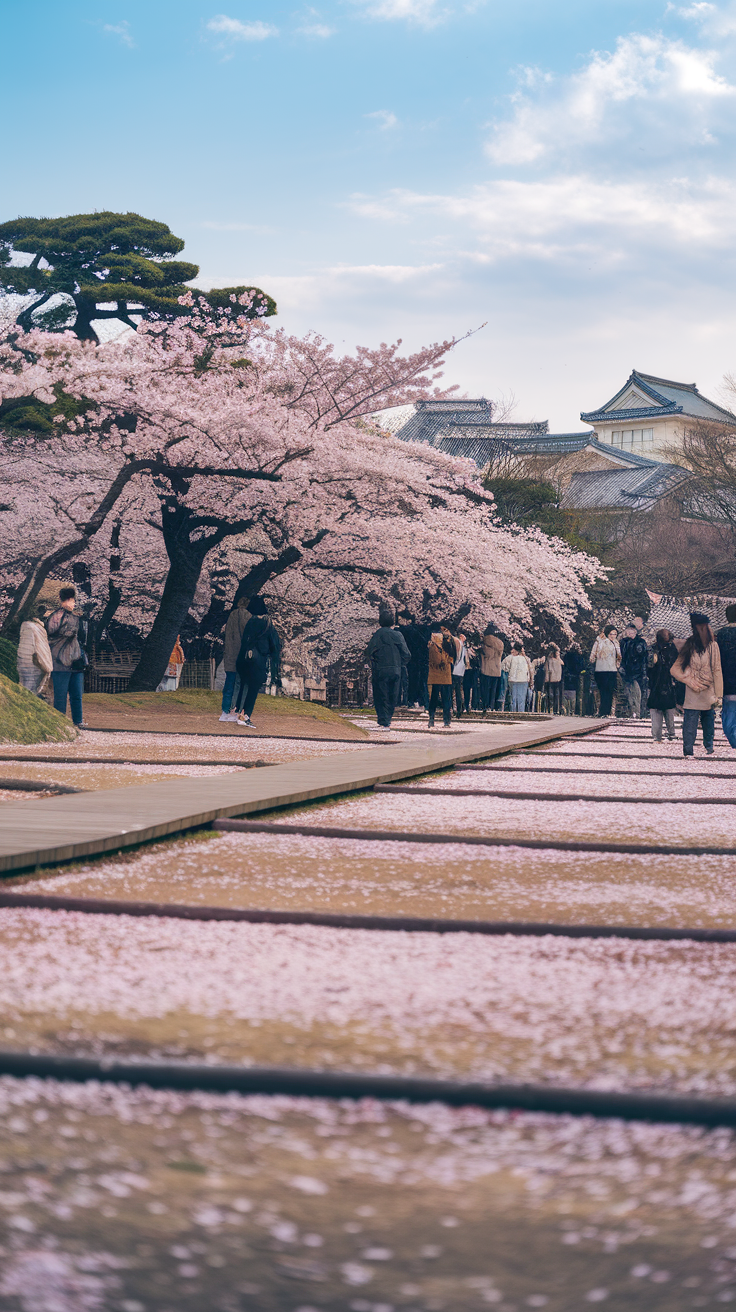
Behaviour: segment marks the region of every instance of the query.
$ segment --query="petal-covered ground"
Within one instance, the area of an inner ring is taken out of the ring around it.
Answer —
[[[428,845],[265,834],[206,834],[152,845],[70,869],[8,881],[7,886],[54,894],[218,906],[229,906],[457,918],[663,925],[731,928],[736,925],[736,887],[731,856],[710,856],[676,862],[670,856],[564,852],[513,847],[496,849],[452,844]]]
[[[0,1009],[7,1038],[23,1036],[24,1046],[125,1051],[146,1049],[260,1063],[350,1067],[621,1087],[652,1087],[736,1094],[736,953],[731,945],[363,931],[225,922],[197,922],[0,908]]]
[[[572,1312],[600,1304],[610,1312],[675,1312],[698,1307],[718,1308],[736,1299],[736,1235],[734,1231],[736,1148],[730,1133],[689,1128],[449,1109],[444,1106],[165,1093],[108,1086],[3,1079],[0,1083],[0,1307],[9,1312],[251,1312],[497,1312]]]
[[[288,820],[328,826],[475,835],[508,839],[522,838],[610,843],[638,842],[661,845],[736,847],[736,807],[724,805],[702,806],[666,803],[605,805],[595,802],[565,802],[522,800],[477,796],[434,796],[410,792],[402,794],[382,794],[328,803],[290,814]]]

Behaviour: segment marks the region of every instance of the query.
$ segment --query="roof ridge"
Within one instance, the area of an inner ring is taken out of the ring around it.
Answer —
[[[701,395],[698,391],[697,384],[687,384],[661,377],[644,374],[636,370],[632,370],[631,378],[635,377],[645,382],[654,384],[658,383],[695,393]]]

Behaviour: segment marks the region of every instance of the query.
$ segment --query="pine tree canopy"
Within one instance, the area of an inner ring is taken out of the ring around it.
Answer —
[[[20,310],[16,322],[26,330],[37,326],[53,332],[70,328],[82,340],[98,341],[93,320],[116,319],[135,329],[138,317],[179,316],[190,312],[177,299],[193,289],[185,285],[197,276],[200,266],[172,258],[181,252],[185,242],[173,234],[167,225],[132,213],[98,212],[86,215],[74,215],[54,219],[22,217],[0,225],[0,286],[7,292],[36,298]],[[239,286],[198,293],[215,308],[228,304],[231,297],[250,293],[254,298],[247,317],[276,314],[276,303],[258,288]],[[15,253],[33,258],[22,266],[10,263]]]

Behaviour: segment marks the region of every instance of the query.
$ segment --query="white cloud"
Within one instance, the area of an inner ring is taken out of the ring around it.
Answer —
[[[384,21],[404,20],[425,27],[432,27],[448,16],[449,10],[437,0],[354,0],[354,2],[360,4],[367,17]]]
[[[244,23],[239,20],[223,15],[218,15],[207,23],[207,30],[231,41],[244,41],[248,42],[261,41],[278,35],[277,28],[260,20],[256,20]]]
[[[379,110],[365,114],[364,117],[368,119],[372,119],[376,121],[378,127],[383,131],[395,128],[398,124],[398,119],[393,112],[386,110]]]
[[[302,35],[319,39],[327,39],[336,34],[337,29],[318,23],[310,23],[297,28],[297,32]]]
[[[122,21],[117,24],[103,24],[103,31],[111,35],[117,36],[124,45],[133,48],[135,44],[129,29],[129,25],[127,21]]]
[[[353,196],[349,208],[359,216],[395,223],[411,223],[415,229],[422,218],[431,229],[437,217],[450,226],[446,241],[448,258],[452,251],[484,264],[516,258],[581,264],[585,268],[595,263],[598,269],[621,267],[642,257],[645,248],[655,257],[677,249],[690,254],[699,245],[714,251],[729,252],[733,242],[733,213],[736,206],[736,183],[714,177],[696,185],[685,179],[665,181],[639,179],[600,181],[588,174],[561,175],[531,182],[505,179],[484,184],[460,195],[426,194],[397,190],[378,200],[364,196]],[[435,234],[432,249],[441,249],[442,242]],[[457,230],[466,229],[464,244]]]
[[[497,165],[523,165],[589,145],[596,148],[638,134],[637,151],[653,148],[661,156],[663,144],[678,155],[685,148],[714,141],[713,131],[731,131],[731,104],[736,88],[716,71],[717,56],[714,51],[695,48],[663,37],[636,34],[619,39],[614,53],[594,53],[584,69],[564,79],[550,79],[531,69],[522,71],[527,90],[513,96],[513,114],[508,120],[496,123],[486,149],[489,158]]]

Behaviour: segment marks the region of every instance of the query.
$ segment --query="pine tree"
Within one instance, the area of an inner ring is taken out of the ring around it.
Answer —
[[[185,285],[197,276],[200,266],[173,258],[183,250],[184,241],[174,235],[166,224],[131,213],[99,212],[53,219],[24,217],[0,225],[0,285],[7,293],[36,297],[18,313],[16,321],[26,332],[37,326],[49,332],[70,329],[82,340],[99,341],[92,321],[113,318],[135,329],[137,318],[178,317],[191,311],[177,299],[193,290]],[[248,317],[258,318],[277,313],[274,300],[258,289],[238,286],[202,293],[214,308],[224,306],[232,296],[252,295]],[[21,267],[10,263],[14,253],[33,256],[31,262]]]

